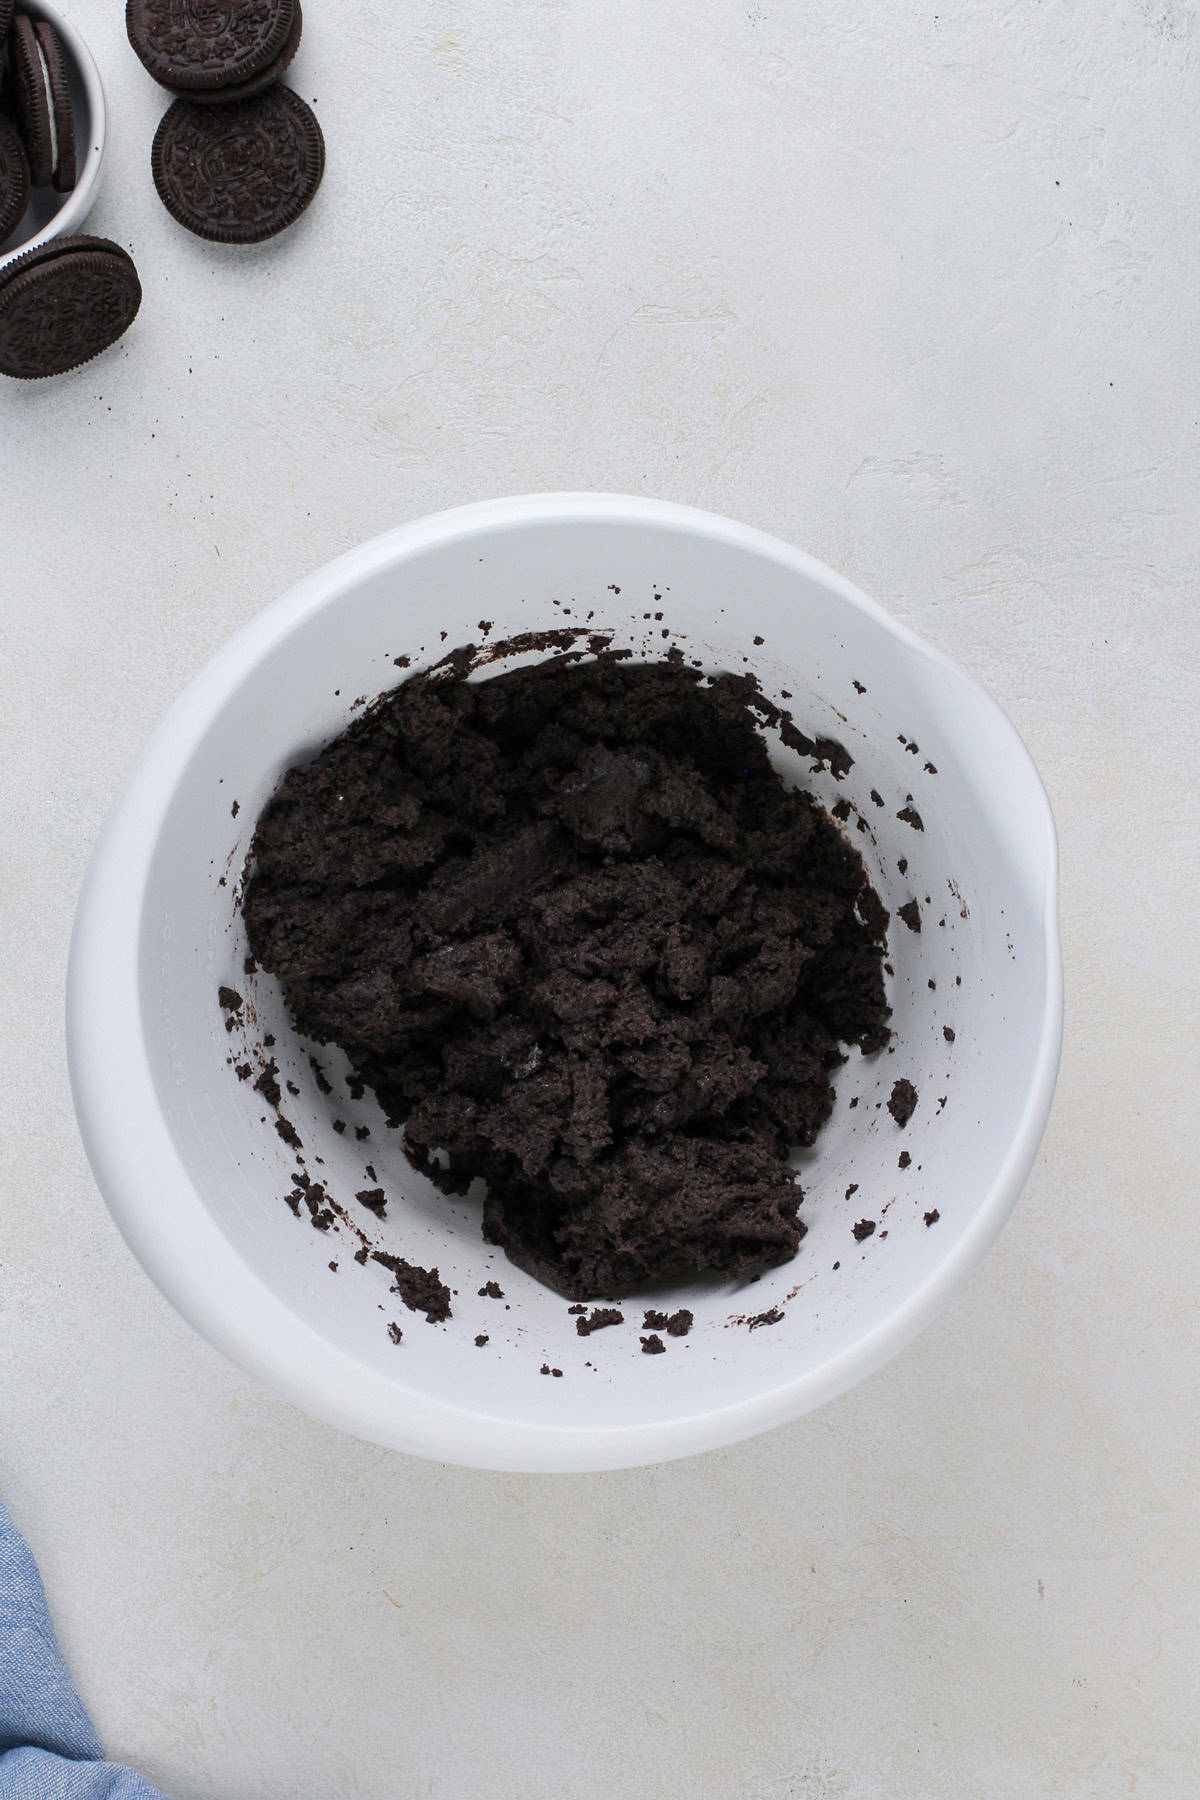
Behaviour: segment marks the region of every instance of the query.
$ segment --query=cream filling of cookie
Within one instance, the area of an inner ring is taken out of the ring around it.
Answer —
[[[35,45],[40,66],[48,112],[51,156],[51,178],[58,173],[59,163],[59,147],[54,99],[48,66],[41,44],[35,40]]]

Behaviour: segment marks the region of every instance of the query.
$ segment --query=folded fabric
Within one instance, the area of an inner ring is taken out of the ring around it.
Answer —
[[[131,1770],[105,1760],[96,1732],[68,1673],[49,1617],[43,1586],[31,1552],[0,1501],[0,1800],[166,1800],[159,1790]]]

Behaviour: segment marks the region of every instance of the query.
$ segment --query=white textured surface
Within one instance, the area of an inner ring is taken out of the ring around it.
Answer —
[[[664,1800],[1082,1800],[1193,1795],[1200,1781],[1197,1406],[1197,668],[1197,17],[1189,0],[977,0],[956,10],[758,3],[393,5],[311,0],[293,85],[317,101],[330,152],[322,195],[300,226],[262,252],[216,252],[176,230],[154,198],[146,161],[161,99],[124,43],[119,6],[71,0],[109,88],[113,157],[93,226],[133,249],[147,298],[124,345],[74,377],[0,392],[4,1010],[1,1484],[40,1558],[68,1654],[112,1754],[135,1760],[179,1800],[660,1798]],[[1003,1240],[959,1302],[899,1361],[827,1410],[755,1444],[656,1471],[556,1480],[487,1476],[405,1461],[317,1427],[233,1373],[170,1313],[122,1247],[92,1187],[69,1114],[59,1013],[72,901],[104,809],[168,701],[230,631],[302,572],[403,517],[493,493],[557,487],[655,492],[747,518],[837,565],[989,684],[1024,732],[1053,794],[1062,839],[1069,1024],[1059,1099],[1039,1168]]]

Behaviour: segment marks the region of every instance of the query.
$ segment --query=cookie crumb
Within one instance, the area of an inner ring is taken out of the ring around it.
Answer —
[[[862,1219],[852,1227],[854,1237],[859,1243],[870,1237],[876,1231],[876,1222],[872,1220]]]
[[[899,1127],[904,1128],[912,1116],[918,1102],[918,1093],[912,1083],[902,1077],[894,1083],[891,1095],[886,1107]]]
[[[783,1312],[777,1307],[773,1307],[746,1320],[749,1329],[753,1330],[765,1326],[773,1325],[782,1321],[784,1317]]]
[[[261,1093],[270,1106],[278,1106],[283,1095],[277,1080],[278,1066],[274,1060],[270,1058],[253,1085],[255,1090]]]
[[[576,1329],[579,1336],[586,1337],[595,1331],[606,1327],[624,1323],[624,1315],[616,1308],[595,1308],[588,1317],[576,1316]]]
[[[940,1212],[936,1208],[923,1214],[925,1227],[930,1227],[940,1219]]]
[[[451,1316],[449,1289],[440,1281],[438,1268],[428,1270],[388,1253],[377,1250],[370,1252],[371,1259],[393,1273],[395,1290],[411,1311],[424,1311],[427,1323],[437,1323]]]
[[[640,1338],[642,1353],[647,1354],[657,1354],[665,1352],[666,1347],[659,1336],[652,1334]]]

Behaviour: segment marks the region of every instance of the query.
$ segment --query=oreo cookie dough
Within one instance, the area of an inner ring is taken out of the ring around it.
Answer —
[[[788,788],[771,766],[759,719],[775,715],[750,676],[701,677],[676,652],[664,663],[558,658],[475,682],[463,679],[466,651],[384,696],[311,761],[288,772],[258,821],[249,856],[244,911],[252,955],[280,979],[297,1028],[320,1043],[337,1043],[404,1133],[408,1158],[447,1193],[484,1179],[483,1233],[522,1268],[572,1300],[617,1296],[644,1282],[709,1269],[740,1277],[791,1259],[804,1233],[788,1149],[812,1144],[834,1104],[830,1075],[850,1043],[874,1052],[889,1038],[882,970],[886,914],[856,852],[812,795]]]

